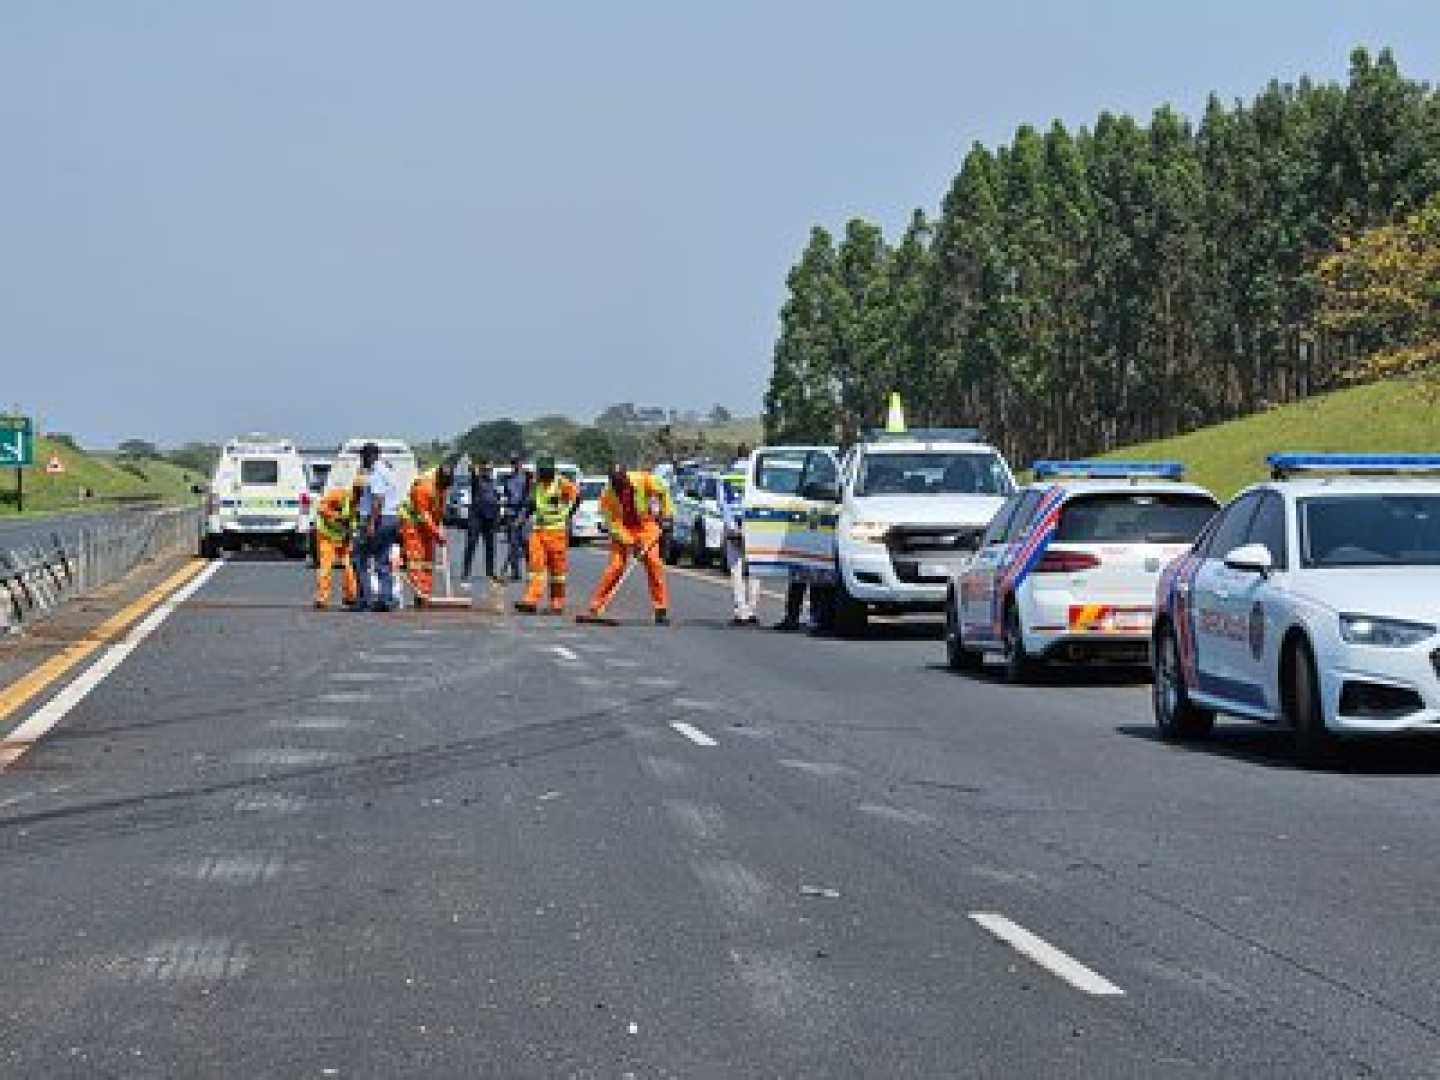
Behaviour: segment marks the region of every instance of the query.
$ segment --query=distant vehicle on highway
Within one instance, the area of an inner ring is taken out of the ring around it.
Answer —
[[[1305,764],[1325,763],[1343,737],[1440,733],[1440,455],[1276,454],[1268,459],[1273,479],[1240,492],[1161,579],[1156,592],[1156,624],[1152,640],[1154,717],[1162,736],[1179,739],[1208,735],[1217,712],[1293,728],[1297,755]]]
[[[292,557],[301,558],[307,554],[311,495],[302,459],[293,441],[256,434],[233,439],[225,444],[210,484],[201,547],[203,556],[214,559],[222,550],[237,551],[247,547],[266,547],[279,550]]]
[[[955,670],[979,670],[987,653],[1002,655],[1010,681],[1025,681],[1045,661],[1146,661],[1152,626],[1155,585],[1165,567],[1186,552],[1196,536],[1219,508],[1219,502],[1206,488],[1182,482],[1184,468],[1179,462],[1039,461],[1033,466],[1034,481],[1007,500],[987,529],[974,560],[953,576],[946,599],[946,643],[948,664]]]
[[[390,465],[394,473],[398,489],[403,493],[408,493],[410,487],[419,472],[417,460],[408,443],[400,439],[376,437],[351,437],[342,444],[327,478],[326,490],[351,487],[360,468],[360,451],[366,443],[373,442],[379,447],[381,459]]]
[[[607,536],[607,528],[599,507],[599,499],[608,481],[604,476],[582,476],[579,481],[581,504],[572,521],[571,528],[571,542],[586,542],[603,539]]]
[[[675,507],[674,530],[664,554],[669,563],[677,564],[682,556],[688,557],[697,569],[725,559],[724,527],[721,500],[728,492],[744,493],[744,475],[728,475],[720,470],[705,469],[683,476],[678,489],[671,492]]]

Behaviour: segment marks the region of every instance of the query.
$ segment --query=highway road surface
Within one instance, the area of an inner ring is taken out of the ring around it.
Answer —
[[[1413,747],[1364,753],[1334,773],[1295,769],[1283,737],[1234,724],[1205,748],[1167,746],[1153,737],[1144,673],[1064,674],[1021,689],[944,670],[937,623],[880,624],[865,643],[730,628],[728,595],[718,575],[675,574],[672,628],[649,626],[640,581],[629,582],[615,630],[483,612],[371,615],[308,610],[306,570],[293,562],[241,559],[213,564],[142,626],[145,638],[36,715],[0,777],[0,1076],[490,1077],[1423,1076],[1440,1068],[1440,755]],[[574,588],[588,593],[600,558],[578,552]]]

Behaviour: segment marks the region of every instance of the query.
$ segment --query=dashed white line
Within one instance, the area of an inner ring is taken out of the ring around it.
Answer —
[[[989,932],[1041,967],[1082,992],[1097,996],[1123,996],[1123,990],[1080,962],[999,913],[983,912],[972,912],[969,917]]]
[[[695,726],[684,721],[677,720],[671,722],[669,726],[674,730],[693,743],[702,747],[714,747],[718,745],[716,740]]]
[[[551,645],[550,651],[559,658],[568,662],[576,662],[580,659],[578,654],[568,647],[563,645]]]

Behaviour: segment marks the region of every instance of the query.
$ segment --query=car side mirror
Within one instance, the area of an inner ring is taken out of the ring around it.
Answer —
[[[1225,566],[1230,569],[1242,572],[1256,573],[1263,577],[1268,576],[1274,565],[1269,549],[1262,543],[1250,543],[1232,550],[1224,559]]]
[[[801,497],[809,500],[827,502],[839,502],[840,498],[839,490],[836,485],[822,482],[812,482],[804,485],[801,491]]]

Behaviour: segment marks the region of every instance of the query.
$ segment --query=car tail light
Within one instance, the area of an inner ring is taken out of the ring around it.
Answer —
[[[308,512],[311,504],[311,495],[307,492],[302,492],[300,495],[299,504],[302,512]]]
[[[1059,551],[1047,551],[1034,569],[1034,573],[1073,573],[1098,567],[1101,561],[1098,556],[1087,552]]]

